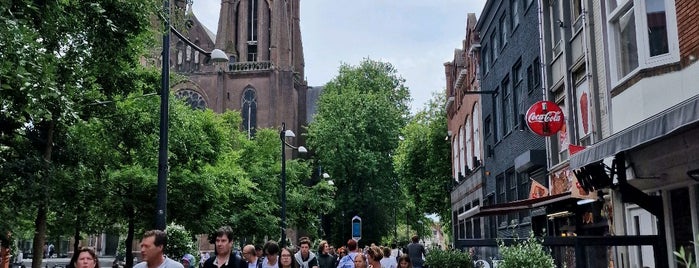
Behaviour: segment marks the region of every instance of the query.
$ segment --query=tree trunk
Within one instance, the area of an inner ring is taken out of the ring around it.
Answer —
[[[75,222],[74,237],[73,251],[74,253],[78,252],[80,243],[80,216],[76,216]],[[76,213],[76,215],[80,215],[80,213]]]
[[[133,250],[132,248],[134,236],[135,221],[134,208],[131,204],[128,213],[128,227],[127,236],[125,242],[125,246],[126,250],[125,255],[125,268],[130,268],[134,266],[133,259]]]
[[[40,191],[39,190],[37,215],[35,222],[35,229],[33,245],[32,268],[40,268],[42,264],[42,259],[44,255],[44,250],[43,246],[45,241],[47,226],[47,214],[49,197],[46,190],[48,187],[50,172],[50,165],[53,145],[55,126],[55,120],[50,120],[47,132],[47,140],[45,145],[43,154],[44,166],[44,170],[41,187],[45,189]]]

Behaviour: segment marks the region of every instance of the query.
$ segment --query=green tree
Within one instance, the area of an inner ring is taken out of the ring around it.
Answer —
[[[318,111],[313,121],[308,128],[308,144],[323,165],[323,169],[331,175],[338,189],[335,200],[335,209],[328,217],[333,220],[332,226],[334,235],[331,240],[337,243],[346,241],[350,236],[350,220],[355,215],[362,217],[364,226],[372,226],[363,230],[362,243],[380,242],[381,236],[392,230],[393,222],[390,212],[394,206],[400,206],[392,201],[397,191],[395,184],[396,179],[393,169],[391,156],[397,146],[401,128],[405,125],[409,113],[408,109],[409,93],[403,78],[399,76],[395,68],[389,63],[366,59],[356,66],[344,64],[340,66],[338,75],[324,86],[324,90],[318,101]]]
[[[413,204],[407,207],[407,215],[415,220],[409,220],[410,225],[421,235],[426,235],[428,231],[420,221],[424,223],[430,222],[422,215],[429,214],[438,214],[443,226],[451,226],[450,194],[452,182],[450,160],[450,144],[443,139],[447,132],[444,93],[433,93],[433,97],[428,103],[426,108],[418,112],[402,130],[403,138],[394,156],[394,163],[397,175],[404,190]]]
[[[29,205],[20,206],[34,213],[34,253],[40,253],[44,243],[54,195],[51,185],[59,179],[63,160],[56,155],[61,149],[68,127],[79,121],[105,111],[91,109],[85,105],[132,90],[133,74],[150,25],[151,6],[148,1],[97,0],[87,1],[40,1],[18,0],[0,4],[0,26],[4,29],[0,37],[0,106],[2,110],[2,126],[0,142],[2,185],[21,190],[2,198],[14,199]],[[38,268],[41,264],[41,254],[34,254],[33,267]]]

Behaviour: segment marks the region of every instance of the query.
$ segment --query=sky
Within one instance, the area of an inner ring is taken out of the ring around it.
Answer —
[[[338,74],[338,67],[344,63],[357,66],[364,58],[389,62],[397,69],[398,74],[404,78],[411,93],[411,112],[421,111],[432,97],[433,92],[441,94],[446,86],[443,63],[453,60],[455,49],[460,48],[466,32],[467,13],[474,13],[479,16],[486,0],[300,0],[300,25],[304,50],[306,79],[309,86],[322,86]],[[193,11],[199,20],[209,29],[216,33],[221,0],[194,0]]]

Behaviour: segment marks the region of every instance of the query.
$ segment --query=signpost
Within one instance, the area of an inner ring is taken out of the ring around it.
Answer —
[[[351,221],[352,225],[352,239],[356,241],[359,241],[361,238],[362,231],[362,227],[361,223],[362,221],[360,217],[358,216],[354,216]]]

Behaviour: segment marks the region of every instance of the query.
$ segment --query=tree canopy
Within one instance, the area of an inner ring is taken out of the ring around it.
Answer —
[[[407,121],[409,113],[408,109],[409,93],[404,80],[390,63],[365,59],[358,66],[342,65],[337,76],[326,84],[318,102],[318,111],[308,129],[308,145],[314,152],[324,171],[330,174],[338,189],[335,200],[335,210],[328,216],[333,220],[332,227],[334,236],[331,240],[342,244],[350,238],[350,220],[355,214],[363,218],[363,225],[372,227],[363,229],[362,243],[380,242],[382,236],[390,231],[395,223],[391,212],[399,205],[394,198],[399,191],[396,184],[397,178],[393,172],[391,156],[398,145],[400,131]]]

